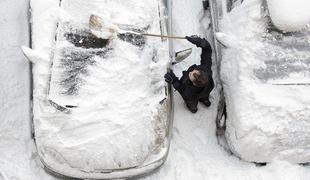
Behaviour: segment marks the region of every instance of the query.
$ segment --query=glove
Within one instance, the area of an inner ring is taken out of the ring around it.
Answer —
[[[185,36],[186,39],[190,42],[196,45],[198,43],[201,41],[201,38],[196,35],[192,35],[190,36]]]
[[[212,51],[211,48],[211,47],[209,43],[206,39],[198,37],[197,35],[193,35],[191,36],[185,36],[186,39],[190,42],[198,47],[201,47],[203,49],[207,49]]]
[[[210,7],[209,2],[210,1],[207,0],[203,1],[203,6],[204,10],[206,10]]]
[[[171,71],[166,73],[164,76],[166,82],[171,84],[176,80],[174,79],[178,79],[177,78],[173,72],[172,69]]]
[[[192,38],[199,38],[199,36],[195,35],[189,35],[191,36],[186,36],[184,37],[188,40]]]

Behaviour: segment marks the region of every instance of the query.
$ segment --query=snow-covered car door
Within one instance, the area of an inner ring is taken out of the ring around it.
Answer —
[[[157,38],[148,38],[125,33],[121,33],[110,39],[102,39],[95,36],[89,29],[89,19],[91,15],[95,14],[103,19],[108,20],[122,29],[139,32],[164,33],[164,7],[162,2],[155,0],[140,0],[118,1],[96,0],[87,1],[81,0],[63,0],[59,2],[51,1],[43,2],[36,0],[32,0],[31,4],[32,8],[33,23],[32,27],[33,47],[35,51],[23,50],[29,59],[34,63],[33,71],[34,87],[34,135],[37,148],[41,161],[47,170],[55,174],[68,177],[88,179],[103,179],[131,177],[149,172],[163,164],[167,156],[169,147],[169,128],[171,124],[171,95],[163,78],[169,64],[168,49],[168,41]]]

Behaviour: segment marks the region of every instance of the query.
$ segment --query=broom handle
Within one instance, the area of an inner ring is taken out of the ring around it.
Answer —
[[[155,34],[145,33],[141,33],[141,35],[148,36],[159,37],[164,38],[179,39],[187,39],[185,37],[173,36],[161,35]]]

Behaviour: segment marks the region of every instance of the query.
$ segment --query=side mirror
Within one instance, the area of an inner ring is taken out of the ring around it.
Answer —
[[[185,49],[180,51],[175,52],[175,62],[172,63],[173,65],[178,63],[182,61],[188,57],[189,57],[192,52],[192,48],[187,48],[189,49]]]
[[[21,49],[24,55],[30,62],[34,64],[38,62],[48,62],[48,60],[47,60],[37,51],[31,49],[25,46],[22,46]]]

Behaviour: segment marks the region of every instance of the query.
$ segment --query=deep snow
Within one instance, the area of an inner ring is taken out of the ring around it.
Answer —
[[[166,135],[168,120],[165,108],[166,103],[159,104],[165,97],[165,83],[163,77],[168,63],[167,42],[162,43],[160,38],[149,38],[141,47],[116,38],[110,40],[104,48],[85,48],[74,46],[65,35],[69,33],[87,33],[89,17],[94,13],[105,20],[111,18],[111,22],[125,26],[127,24],[139,29],[147,28],[150,33],[160,33],[158,11],[158,2],[153,0],[145,1],[104,1],[100,0],[89,2],[82,0],[62,0],[60,9],[57,2],[41,4],[33,0],[32,5],[34,31],[32,35],[33,37],[34,50],[39,52],[42,57],[52,57],[50,61],[39,61],[34,64],[34,120],[37,149],[43,162],[57,173],[75,177],[100,178],[106,176],[101,170],[122,169],[152,164],[165,157],[168,149]],[[65,112],[61,112],[57,110],[50,104],[49,100],[64,107],[66,105],[77,106]],[[56,45],[50,43],[54,38],[55,32],[53,32],[56,22],[58,22]],[[41,9],[46,9],[54,14],[45,13]],[[38,30],[41,26],[50,27],[50,28]],[[128,11],[129,5],[133,11]],[[49,73],[51,73],[51,78],[49,83]],[[73,57],[75,61],[69,60]],[[92,12],[94,8],[97,12]]]
[[[310,1],[308,0],[293,0],[295,1],[289,0],[267,0],[267,3],[270,16],[273,23],[277,28],[285,32],[290,32],[299,31],[306,27],[307,23],[309,26],[310,20]]]
[[[38,159],[36,157],[36,152],[32,138],[31,140],[30,107],[30,77],[29,64],[24,58],[20,48],[21,45],[29,45],[28,16],[28,0],[12,0],[8,1],[1,1],[0,4],[1,9],[0,12],[0,53],[0,126],[0,179],[6,180],[19,179],[41,179],[43,172],[42,168],[37,166]]]
[[[1,161],[0,170],[0,179],[10,180],[13,179],[28,180],[55,179],[44,173],[39,163],[32,139],[30,139],[30,125],[28,116],[29,110],[29,94],[24,92],[29,90],[28,70],[28,65],[19,50],[20,45],[27,44],[27,38],[25,32],[27,25],[26,11],[27,7],[26,1],[3,1],[1,4],[1,17],[0,21],[1,27],[7,27],[0,29],[2,42],[0,47],[1,51],[1,66],[0,77],[1,91],[0,95],[1,99],[1,110],[0,157]],[[160,170],[145,178],[151,180],[159,179],[168,180],[182,180],[195,179],[199,180],[210,179],[234,179],[238,180],[273,179],[286,180],[297,179],[309,179],[310,175],[309,167],[305,166],[294,165],[281,161],[276,161],[264,167],[258,167],[253,164],[241,161],[234,156],[230,155],[219,146],[215,134],[215,124],[214,120],[216,110],[217,92],[212,92],[212,101],[213,105],[208,109],[200,105],[198,113],[193,115],[185,109],[184,105],[180,96],[175,92],[175,117],[172,142],[168,160]],[[204,27],[208,26],[208,19],[204,19],[200,20],[203,15],[200,1],[184,0],[178,0],[173,3],[175,35],[205,34]],[[185,69],[194,62],[199,62],[199,50],[194,47],[194,51],[191,58],[179,64],[175,67],[175,71],[180,75],[181,70]],[[188,42],[182,42],[186,46],[191,46]],[[9,32],[15,35],[8,36]],[[23,36],[14,36],[19,33]],[[47,1],[37,1],[43,3]],[[41,29],[37,27],[37,32]]]
[[[276,158],[289,161],[295,163],[303,163],[310,162],[308,140],[310,136],[309,127],[309,121],[310,116],[309,109],[309,86],[296,86],[292,85],[286,86],[276,85],[274,84],[297,83],[309,82],[309,67],[308,63],[310,59],[308,50],[309,44],[309,27],[297,33],[292,33],[288,35],[283,35],[275,31],[269,29],[268,18],[265,11],[261,8],[262,0],[249,0],[232,10],[222,21],[221,31],[227,34],[230,40],[223,43],[228,47],[223,49],[223,57],[221,69],[221,75],[224,86],[228,115],[226,133],[227,140],[233,152],[244,159],[250,162],[269,162]]]

